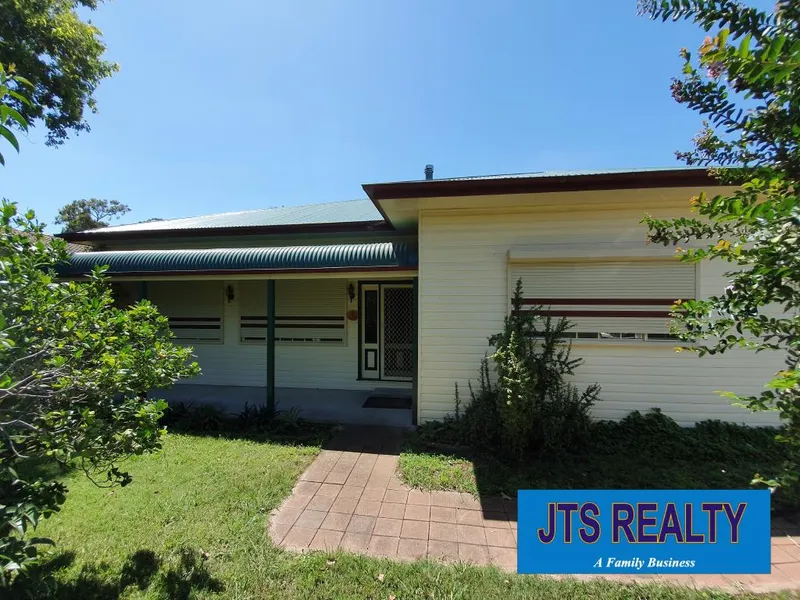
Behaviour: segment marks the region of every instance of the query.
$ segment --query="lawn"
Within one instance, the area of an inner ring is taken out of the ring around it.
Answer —
[[[58,550],[33,577],[33,587],[18,591],[20,597],[92,600],[96,598],[155,598],[172,600],[186,598],[429,598],[530,598],[665,599],[730,598],[727,594],[657,586],[627,586],[608,581],[584,582],[509,575],[493,569],[428,563],[400,563],[343,554],[317,553],[299,556],[272,547],[266,535],[268,514],[288,494],[299,474],[319,451],[317,446],[204,436],[169,434],[160,453],[130,460],[126,465],[134,477],[131,486],[111,490],[98,488],[76,471],[65,475],[70,491],[62,512],[45,522],[37,533],[54,538]]]

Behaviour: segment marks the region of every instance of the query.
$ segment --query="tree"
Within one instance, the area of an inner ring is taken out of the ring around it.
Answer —
[[[100,485],[128,484],[130,477],[117,466],[123,458],[159,449],[162,430],[158,423],[166,404],[162,401],[141,399],[149,389],[169,387],[179,379],[198,374],[198,365],[190,361],[191,349],[173,344],[167,319],[145,300],[125,309],[115,308],[113,296],[99,268],[84,282],[58,282],[53,271],[57,264],[68,259],[65,242],[45,237],[42,225],[36,223],[32,212],[19,216],[15,205],[4,201],[0,218],[0,487],[0,583],[9,579],[29,557],[35,556],[34,544],[40,540],[25,538],[25,534],[36,527],[38,520],[58,510],[66,492],[64,485],[37,477],[26,479],[18,474],[17,465],[27,458],[79,466]]]
[[[690,200],[695,217],[662,220],[646,217],[650,241],[665,244],[691,243],[693,247],[677,250],[682,261],[720,260],[730,264],[725,292],[705,300],[684,301],[674,308],[674,330],[700,355],[725,353],[737,347],[754,351],[777,351],[785,355],[785,368],[777,372],[759,395],[740,396],[731,391],[724,394],[754,411],[777,410],[783,422],[779,440],[789,445],[790,461],[783,473],[771,478],[756,476],[755,480],[772,486],[797,486],[800,460],[800,229],[800,4],[787,0],[778,1],[772,14],[729,0],[640,1],[640,9],[656,19],[691,19],[711,34],[702,43],[696,57],[682,48],[683,76],[672,81],[672,97],[706,119],[691,151],[676,153],[689,165],[709,166],[722,184],[735,185],[734,190],[710,197],[704,194]]]
[[[86,281],[58,281],[55,266],[69,259],[65,241],[46,236],[32,211],[20,216],[15,204],[3,201],[0,211],[0,588],[9,584],[19,572],[38,560],[38,544],[53,542],[30,536],[40,520],[58,511],[68,489],[63,484],[45,477],[40,469],[24,474],[29,461],[78,466],[99,485],[127,485],[131,477],[118,466],[127,457],[157,450],[163,433],[159,420],[166,405],[162,400],[148,400],[145,394],[149,389],[169,387],[179,379],[198,375],[199,367],[191,358],[192,349],[174,345],[167,321],[147,300],[126,308],[117,308],[102,268],[95,270]],[[8,90],[2,91],[7,74],[0,68],[0,114],[8,116]],[[15,140],[2,135],[16,147]]]
[[[130,211],[130,207],[115,200],[108,200],[91,198],[73,201],[60,209],[55,221],[56,224],[62,224],[64,233],[107,227],[109,223],[105,219],[118,218]]]
[[[117,64],[101,59],[105,51],[100,30],[89,22],[82,21],[76,11],[80,8],[95,10],[102,0],[0,0],[0,62],[14,66],[33,83],[30,106],[17,100],[12,106],[23,114],[29,124],[42,119],[47,129],[47,145],[60,145],[71,132],[89,131],[89,126],[85,118],[85,109],[96,112],[97,108],[94,92],[101,81],[118,71]]]

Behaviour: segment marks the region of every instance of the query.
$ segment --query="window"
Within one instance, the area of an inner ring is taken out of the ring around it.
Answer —
[[[379,317],[378,298],[378,289],[373,290],[365,290],[364,295],[364,304],[362,317],[364,320],[364,343],[371,344],[378,344],[378,338]]]
[[[346,281],[333,279],[315,280],[276,280],[276,344],[341,345],[346,344],[346,320],[345,315]],[[262,344],[266,342],[268,323],[266,281],[240,282],[237,296],[240,307],[240,343]]]
[[[177,342],[198,343],[223,343],[222,319],[223,309],[223,289],[222,282],[210,281],[176,281],[174,282],[149,282],[147,289],[147,296],[169,320],[170,328]]]
[[[512,265],[510,272],[513,284],[521,277],[526,306],[541,306],[543,312],[555,317],[565,317],[576,325],[565,337],[581,340],[663,342],[674,342],[678,339],[669,331],[671,307],[677,299],[690,299],[695,297],[695,265],[672,260],[639,262],[597,262],[589,261],[562,263]]]

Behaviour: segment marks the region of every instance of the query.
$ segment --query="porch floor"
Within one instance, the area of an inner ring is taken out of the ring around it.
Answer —
[[[363,408],[364,401],[376,390],[353,390],[286,388],[276,388],[276,406],[278,410],[283,411],[295,408],[300,411],[300,417],[309,421],[347,424],[378,425],[407,428],[413,427],[411,409]],[[179,384],[168,390],[160,390],[152,393],[153,397],[162,397],[169,403],[183,402],[187,404],[194,403],[213,404],[228,413],[235,414],[241,412],[246,403],[252,405],[260,405],[266,403],[266,389],[262,387]],[[411,395],[411,390],[400,389],[375,388],[382,393]]]

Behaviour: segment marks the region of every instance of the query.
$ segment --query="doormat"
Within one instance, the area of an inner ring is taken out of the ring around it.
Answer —
[[[362,407],[367,408],[405,409],[411,409],[411,397],[376,395],[373,395],[368,397]]]

